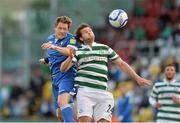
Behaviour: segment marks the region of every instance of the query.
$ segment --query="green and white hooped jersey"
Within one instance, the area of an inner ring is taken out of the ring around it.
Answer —
[[[107,90],[107,86],[108,78],[107,76],[108,72],[108,59],[115,60],[120,56],[113,50],[108,46],[103,44],[95,43],[95,41],[92,45],[92,47],[89,47],[84,45],[83,47],[78,49],[74,58],[73,57],[73,62],[77,62],[78,67],[77,72],[75,79],[75,85],[77,85],[80,87],[85,87],[98,89]]]
[[[172,83],[164,82],[157,82],[153,87],[152,94],[151,92],[151,97],[153,98],[162,105],[158,110],[157,118],[157,122],[167,121],[168,122],[180,122],[180,104],[175,104],[172,99],[172,95],[174,95],[174,94],[180,98],[180,82],[170,82]]]

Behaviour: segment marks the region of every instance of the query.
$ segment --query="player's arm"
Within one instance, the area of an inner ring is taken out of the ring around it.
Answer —
[[[150,96],[149,99],[149,103],[154,107],[159,108],[163,105],[161,103],[156,101],[156,99]]]
[[[74,49],[70,49],[70,55],[65,61],[61,63],[60,70],[61,72],[65,72],[71,68],[73,64],[73,61],[72,60],[74,56],[75,52],[75,50]]]
[[[156,85],[154,85],[152,89],[152,91],[149,98],[149,103],[154,107],[159,108],[163,105],[159,102],[158,102],[157,96],[158,98],[158,88],[157,90]]]
[[[72,57],[69,56],[64,62],[63,61],[60,67],[60,71],[62,72],[65,72],[71,68],[73,64],[72,61]]]
[[[120,58],[118,58],[112,62],[114,62],[114,63],[118,65],[121,70],[126,73],[132,78],[137,81],[138,84],[141,85],[151,85],[151,81],[143,78],[136,74],[136,72],[124,61]]]
[[[59,52],[63,55],[68,56],[70,55],[70,51],[71,47],[60,47],[50,43],[44,43],[41,45],[42,49],[49,49],[50,48]]]

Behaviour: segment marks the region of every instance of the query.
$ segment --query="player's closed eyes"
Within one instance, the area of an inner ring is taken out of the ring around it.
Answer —
[[[92,33],[92,30],[90,29],[86,30],[84,30],[83,33]]]

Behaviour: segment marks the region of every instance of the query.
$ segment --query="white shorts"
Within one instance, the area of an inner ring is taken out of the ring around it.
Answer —
[[[80,88],[78,89],[77,98],[77,102],[78,118],[82,116],[87,116],[91,117],[94,121],[99,121],[101,119],[105,119],[109,121],[111,121],[113,108],[114,108],[114,100],[112,94],[110,92],[103,90],[87,88]]]

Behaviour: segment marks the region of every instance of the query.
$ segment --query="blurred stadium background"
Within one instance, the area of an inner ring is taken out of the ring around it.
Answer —
[[[0,121],[56,121],[56,120],[51,103],[51,81],[48,67],[39,64],[38,59],[46,56],[45,52],[40,47],[42,43],[46,41],[47,36],[53,32],[53,22],[57,16],[66,15],[71,17],[73,21],[71,32],[73,33],[78,24],[82,22],[86,22],[92,25],[96,35],[96,41],[106,44],[110,46],[119,53],[122,58],[132,66],[137,71],[139,75],[152,80],[154,82],[163,78],[162,72],[164,64],[175,63],[178,71],[177,79],[180,79],[180,4],[180,0],[0,0]],[[147,100],[152,87],[140,87],[111,63],[109,66],[110,71],[109,76],[109,86],[116,100],[122,95],[118,88],[121,84],[128,87],[131,98],[131,102],[134,106],[133,111],[133,119],[137,122],[141,122],[154,121],[154,111]],[[119,29],[114,29],[108,24],[107,17],[110,12],[117,8],[122,8],[128,13],[129,19],[128,23],[125,28]],[[116,113],[112,119],[116,119]]]

